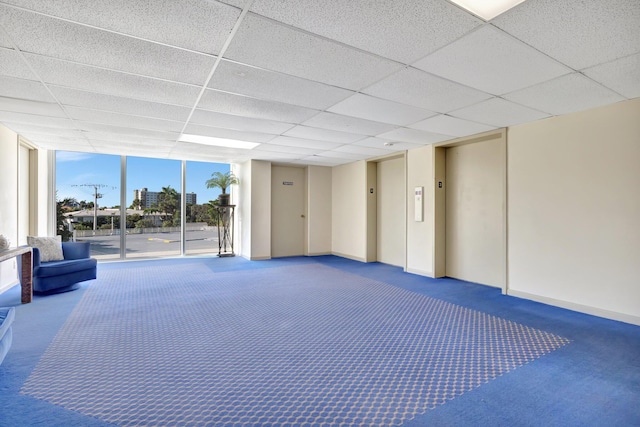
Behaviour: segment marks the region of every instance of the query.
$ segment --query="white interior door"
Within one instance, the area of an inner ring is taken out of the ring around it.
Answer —
[[[405,261],[405,193],[405,158],[395,159],[378,162],[377,173],[377,187],[378,191],[377,202],[377,260],[382,263],[404,267]]]
[[[500,138],[449,148],[446,154],[446,276],[497,287],[503,287],[505,280],[506,253],[504,231],[505,218],[504,181],[504,159]]]
[[[304,241],[305,207],[304,200],[305,190],[305,170],[301,168],[277,166],[272,166],[272,191],[271,240],[271,257],[299,256],[304,254]]]

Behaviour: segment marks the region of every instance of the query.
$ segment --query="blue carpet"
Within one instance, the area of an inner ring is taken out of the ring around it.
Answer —
[[[17,306],[16,341],[0,371],[0,425],[337,425],[638,425],[640,417],[636,402],[640,388],[640,328],[500,295],[499,290],[448,279],[437,280],[406,274],[397,268],[376,264],[363,264],[334,257],[317,257],[252,262],[241,259],[183,259],[100,264],[99,277],[77,292],[37,299],[31,305]],[[12,305],[13,291],[0,296],[0,305]]]

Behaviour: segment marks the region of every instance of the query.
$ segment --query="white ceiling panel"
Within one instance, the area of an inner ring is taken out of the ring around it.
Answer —
[[[328,150],[335,148],[342,145],[341,143],[322,141],[312,140],[300,138],[296,138],[284,136],[279,136],[270,141],[271,144],[287,146],[307,148],[321,149]]]
[[[13,112],[36,115],[42,116],[59,117],[66,117],[64,112],[57,103],[51,103],[19,99],[4,97],[0,97],[0,111]]]
[[[31,80],[39,80],[26,65],[21,56],[16,50],[0,48],[0,75]]]
[[[579,73],[574,73],[521,90],[504,96],[504,98],[513,102],[555,115],[566,114],[625,100],[622,96],[608,89]]]
[[[505,127],[535,121],[550,116],[548,114],[522,106],[500,98],[493,98],[475,105],[451,112],[450,114],[456,117],[486,124],[497,127]]]
[[[342,159],[361,160],[367,158],[367,156],[363,154],[359,153],[354,153],[342,152],[331,150],[329,151],[323,151],[317,154],[318,156],[323,157],[327,157],[331,158]]]
[[[264,150],[260,150],[259,147],[255,147],[257,148],[251,151],[251,157],[255,159],[269,161],[281,161],[286,160],[287,162],[291,160],[297,160],[309,156],[306,154],[301,154],[293,152],[284,152]]]
[[[36,55],[24,54],[44,82],[57,85],[99,93],[170,104],[189,106],[193,106],[200,90],[197,86],[183,84],[128,74],[54,59]]]
[[[391,140],[395,142],[399,141],[402,142],[406,142],[418,144],[429,144],[449,140],[454,138],[453,136],[413,129],[407,128],[398,128],[388,132],[378,135],[379,138]]]
[[[0,23],[15,40],[19,40],[18,46],[21,51],[50,56],[59,59],[152,77],[193,84],[203,84],[215,61],[214,57],[165,46],[52,18],[0,5]]]
[[[391,141],[391,140],[374,137],[371,137],[366,139],[356,142],[350,145],[355,145],[360,146],[385,150],[387,153],[406,150],[419,147],[425,144],[419,144],[404,142]]]
[[[388,1],[350,0],[352,1],[326,0],[320,2],[313,0],[255,0],[251,6],[251,11],[270,18],[376,54],[402,62],[409,63],[453,41],[480,24],[480,20],[444,1],[434,1],[426,2],[422,0]],[[240,6],[245,2],[237,0],[230,2]]]
[[[191,118],[191,123],[200,124],[221,128],[241,130],[271,134],[276,135],[283,133],[295,125],[288,123],[261,119],[222,113],[211,111],[196,109]]]
[[[47,102],[51,103],[56,101],[43,84],[37,81],[14,78],[12,77],[0,76],[0,96],[4,97],[25,99],[26,100]]]
[[[308,139],[323,140],[342,143],[350,143],[365,138],[365,135],[349,133],[306,126],[297,126],[284,133],[284,135],[288,136]]]
[[[93,132],[112,133],[116,138],[117,135],[134,136],[142,138],[172,140],[176,141],[180,133],[174,132],[149,130],[145,129],[140,129],[103,124],[86,122],[76,122],[77,126],[82,130],[89,133]]]
[[[468,136],[492,130],[496,128],[496,127],[470,121],[446,115],[438,115],[412,125],[409,127],[431,132],[459,137]]]
[[[364,156],[363,158],[367,158],[385,155],[389,154],[389,150],[382,149],[365,146],[353,144],[348,144],[337,148],[331,151],[349,153],[354,154],[358,154]]]
[[[263,99],[277,101],[322,110],[353,94],[351,91],[311,81],[296,77],[228,61],[222,61],[216,71],[208,87],[220,90]]]
[[[333,157],[329,157],[317,155],[313,155],[315,156],[303,157],[297,164],[307,164],[321,166],[337,166],[339,165],[353,162],[353,160],[349,159]],[[295,161],[291,163],[296,163]]]
[[[241,131],[213,127],[195,124],[189,124],[185,129],[184,133],[189,134],[206,136],[252,142],[256,142],[260,143],[269,141],[275,137],[275,135],[255,132]]]
[[[152,4],[146,2],[124,1],[84,0],[80,2],[72,0],[45,1],[39,0],[4,0],[8,3],[61,18],[142,38],[198,51],[217,54],[221,48],[240,14],[240,10],[214,1],[184,0],[177,2],[173,0],[154,0]]]
[[[61,104],[65,105],[97,109],[111,112],[171,120],[184,121],[188,118],[191,108],[152,102],[117,96],[101,94],[74,89],[49,85],[50,89]]]
[[[182,130],[182,122],[136,116],[124,114],[68,106],[65,108],[70,117],[80,122],[88,122],[140,129],[179,132]]]
[[[640,53],[584,70],[584,74],[608,87],[626,97],[630,99],[640,97]]]
[[[495,95],[499,95],[533,85],[570,72],[570,69],[528,46],[518,41],[492,26],[487,25],[438,51],[413,64],[415,67]]]
[[[315,154],[324,151],[323,149],[291,146],[287,146],[279,145],[269,143],[265,143],[253,149],[253,151],[265,151],[271,153],[275,152],[278,153],[287,153],[291,155],[291,158],[298,158]]]
[[[268,69],[347,89],[359,90],[399,69],[402,65],[303,32],[248,14],[225,55],[226,58]]]
[[[493,24],[507,31],[526,43],[577,70],[582,69],[636,53],[640,51],[640,2],[636,0],[609,0],[605,1],[563,0],[537,0],[525,2],[518,7],[492,21]]]
[[[160,147],[165,149],[169,149],[175,146],[177,142],[166,140],[124,136],[114,137],[113,134],[101,132],[88,132],[90,133],[85,133],[92,144],[102,144],[100,145],[115,143],[139,148],[146,147]]]
[[[318,111],[303,107],[288,104],[262,100],[250,97],[212,90],[206,90],[201,99],[198,108],[201,109],[242,116],[293,123],[303,121],[315,115]]]
[[[46,117],[27,115],[21,115],[18,113],[8,113],[0,112],[0,122],[16,132],[24,134],[37,134],[40,136],[32,141],[38,141],[46,138],[50,136],[57,136],[73,138],[83,138],[83,133],[75,128],[75,122],[67,119],[52,118]],[[40,118],[40,120],[33,119]]]
[[[384,123],[338,114],[327,112],[322,112],[309,119],[302,123],[308,126],[358,134],[373,136],[392,129],[396,127],[396,125]]]
[[[431,111],[415,107],[362,94],[356,94],[337,104],[329,109],[330,112],[391,124],[402,126],[410,124],[437,114]]]
[[[429,74],[423,71],[413,68],[405,68],[365,89],[361,92],[382,98],[430,110],[436,112],[444,113],[488,99],[491,95]]]

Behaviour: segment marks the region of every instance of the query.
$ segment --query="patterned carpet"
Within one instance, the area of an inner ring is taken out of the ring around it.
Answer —
[[[24,385],[21,393],[121,426],[156,425],[303,425],[398,425],[569,343],[567,339],[536,329],[322,265],[314,264],[214,273],[203,264],[103,271],[98,281],[89,288]]]

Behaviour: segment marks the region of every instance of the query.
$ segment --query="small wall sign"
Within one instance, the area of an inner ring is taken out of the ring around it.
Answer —
[[[291,186],[295,184],[291,181],[283,181],[282,185],[283,183],[283,185],[287,185]]]

